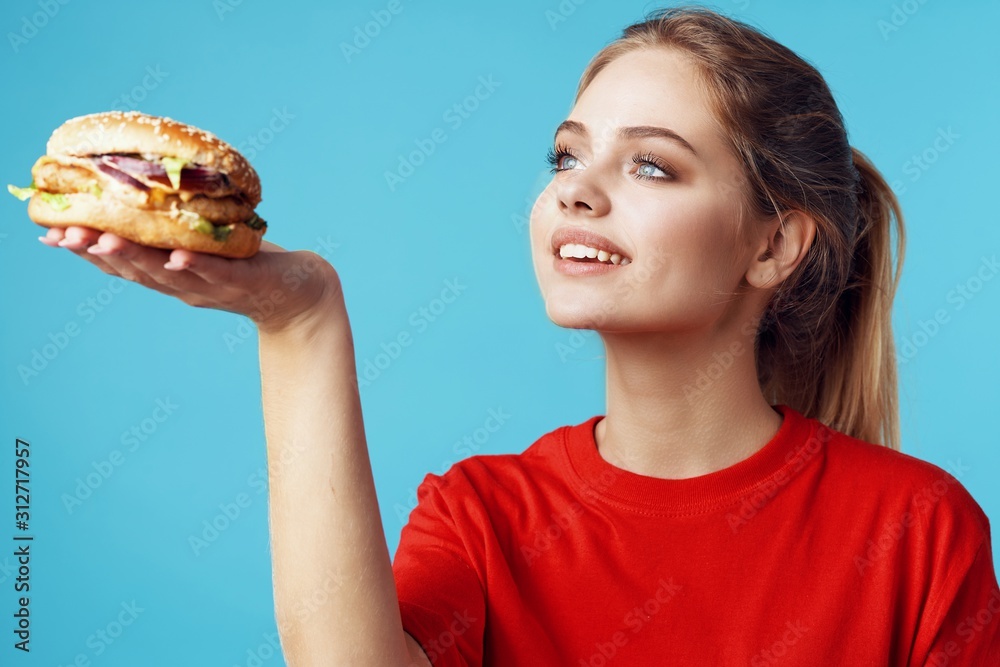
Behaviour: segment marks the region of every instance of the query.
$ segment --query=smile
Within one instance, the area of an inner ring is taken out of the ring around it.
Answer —
[[[559,247],[558,256],[563,259],[568,259],[572,261],[595,262],[625,266],[632,262],[630,259],[621,255],[615,251],[614,253],[582,244],[568,243]]]

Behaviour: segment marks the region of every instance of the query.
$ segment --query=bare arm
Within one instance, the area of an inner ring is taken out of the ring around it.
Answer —
[[[378,508],[360,408],[352,337],[337,271],[313,252],[285,250],[265,240],[255,257],[233,260],[182,250],[170,251],[138,245],[109,233],[75,226],[49,229],[44,240],[52,246],[58,242],[106,273],[123,277],[197,307],[212,308],[248,315],[258,324],[269,482],[269,505],[275,608],[283,650],[289,667],[426,667],[431,664],[415,640],[403,631],[393,575]],[[260,307],[262,300],[271,306],[266,316]],[[287,280],[291,275],[303,278],[301,283]],[[173,268],[163,267],[169,258]]]
[[[367,447],[356,378],[353,341],[341,291],[319,303],[314,317],[276,332],[260,331],[260,358],[269,477],[270,523],[276,616],[288,665],[296,667],[317,667],[321,665],[380,666],[410,664],[410,657],[424,659],[412,664],[430,664],[420,647],[403,632],[389,554],[383,531]]]

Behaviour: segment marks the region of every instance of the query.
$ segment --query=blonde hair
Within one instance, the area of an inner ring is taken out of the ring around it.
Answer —
[[[745,213],[737,222],[737,238],[748,239],[744,218],[763,219],[798,209],[812,215],[817,225],[816,235],[806,257],[776,289],[759,322],[754,342],[758,379],[765,398],[772,404],[783,403],[847,435],[900,450],[896,356],[891,324],[892,304],[902,267],[905,240],[901,208],[890,186],[864,154],[849,145],[843,118],[822,75],[795,53],[749,25],[696,5],[655,10],[643,21],[630,26],[591,60],[580,80],[576,100],[604,67],[621,55],[640,48],[667,47],[685,53],[696,66],[716,117],[744,171],[740,205]],[[891,230],[895,225],[897,263],[893,270]]]

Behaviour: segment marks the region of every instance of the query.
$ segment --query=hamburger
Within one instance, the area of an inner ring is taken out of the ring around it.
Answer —
[[[113,233],[141,245],[169,249],[178,248],[236,258],[250,257],[258,251],[267,224],[254,210],[261,200],[261,187],[257,173],[241,153],[211,133],[172,119],[135,112],[110,111],[75,117],[55,129],[46,145],[46,153],[31,167],[32,183],[27,189],[8,185],[8,190],[21,200],[30,199],[27,212],[32,221],[47,228],[77,225]]]

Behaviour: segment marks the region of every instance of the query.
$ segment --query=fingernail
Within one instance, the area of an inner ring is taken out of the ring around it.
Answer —
[[[87,248],[87,252],[92,254],[103,255],[109,255],[116,253],[112,250],[107,249],[95,244]]]
[[[37,237],[40,242],[50,247],[57,245],[54,241],[50,239],[46,236]]]
[[[182,270],[188,267],[183,263],[178,263],[171,260],[164,264],[164,268],[170,270]]]

